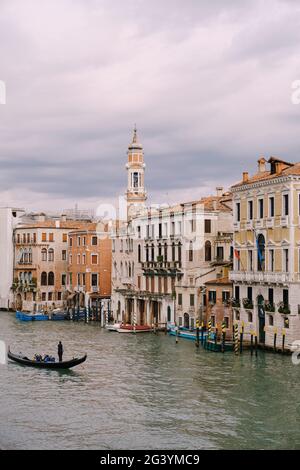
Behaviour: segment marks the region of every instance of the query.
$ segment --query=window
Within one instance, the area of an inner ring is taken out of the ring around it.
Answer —
[[[289,251],[288,249],[284,249],[283,252],[283,268],[285,272],[288,272],[289,270]]]
[[[97,245],[97,236],[93,236],[92,239],[92,245],[95,246]],[[123,251],[123,247],[122,245],[122,249]]]
[[[205,233],[211,233],[211,221],[210,219],[206,219],[205,222]]]
[[[82,239],[82,245],[85,246],[86,246],[86,239],[85,235]]]
[[[86,286],[86,274],[84,273],[82,273],[82,285],[85,286]]]
[[[47,240],[47,234],[46,233],[42,233],[42,242],[46,242]]]
[[[78,247],[81,246],[81,238],[79,235],[77,238],[77,245]]]
[[[138,262],[141,263],[141,246],[139,243],[138,248]]]
[[[264,201],[263,199],[259,199],[258,202],[258,218],[263,219],[264,215]]]
[[[218,246],[217,249],[217,260],[219,261],[223,261],[224,259],[224,247],[220,246]]]
[[[81,255],[79,254],[77,254],[77,265],[80,265],[81,263]]]
[[[46,301],[46,292],[42,292],[42,301]]]
[[[190,306],[193,307],[194,307],[195,303],[195,296],[194,294],[190,294]]]
[[[228,291],[222,291],[222,301],[225,305],[226,304],[229,302],[230,296],[230,292]]]
[[[205,261],[211,261],[211,245],[210,241],[206,241],[205,244]]]
[[[178,296],[178,305],[181,306],[182,306],[182,293],[179,293]]]
[[[67,251],[66,250],[62,250],[62,260],[65,261],[66,261],[67,257]]]
[[[249,271],[253,271],[253,252],[252,250],[248,250],[248,269]]]
[[[70,236],[69,241],[70,247],[74,246],[73,245],[73,238],[71,237]]]
[[[41,286],[46,286],[47,284],[47,274],[46,272],[42,272],[41,275]]]
[[[53,272],[49,272],[48,275],[48,285],[50,286],[54,286],[54,274]]]
[[[33,233],[33,243],[37,243],[36,242],[37,237],[36,239],[36,233]]]
[[[57,300],[60,301],[62,300],[62,292],[58,291],[60,292],[57,292]]]
[[[269,252],[269,271],[273,272],[274,270],[274,249],[270,249]]]
[[[92,254],[91,257],[91,264],[96,265],[98,264],[98,255],[94,254]]]
[[[288,216],[289,214],[289,196],[288,194],[284,194],[283,197],[283,214],[284,216]]]
[[[48,260],[49,262],[53,262],[54,260],[54,251],[53,249],[49,249],[48,252]]]
[[[47,251],[44,247],[44,250],[43,248],[41,252],[42,256],[42,261],[47,261]]]
[[[61,282],[62,286],[65,286],[66,284],[66,274],[62,274],[61,278]]]
[[[223,322],[224,320],[225,326],[225,328],[228,329],[229,327],[229,317],[224,317]]]
[[[275,206],[275,201],[273,196],[269,198],[269,217],[274,217],[275,209],[274,210]]]
[[[208,293],[208,299],[209,303],[215,304],[216,302],[216,291],[214,290],[210,290]]]
[[[240,300],[240,288],[239,286],[235,286],[235,298],[236,300]]]
[[[53,233],[49,233],[49,242],[53,242],[54,240],[54,234]]]
[[[265,239],[263,235],[261,234],[259,234],[257,238],[257,267],[258,271],[264,271],[265,269]]]
[[[248,220],[253,220],[253,201],[248,201]]]
[[[252,291],[252,287],[247,287],[247,297],[251,302],[253,298],[252,294],[253,296]]]
[[[275,304],[274,303],[274,292],[273,288],[269,288],[268,291],[268,300],[271,305]]]
[[[239,222],[240,222],[240,203],[238,203],[240,202],[236,203],[235,207],[236,209],[236,221]]]
[[[269,325],[272,326],[274,325],[274,319],[273,315],[269,315]]]
[[[93,273],[91,278],[92,284],[93,287],[97,287],[98,285],[98,274]]]
[[[251,311],[250,313],[248,310],[248,322],[251,323],[252,323],[253,319],[253,315]]]
[[[50,291],[48,294],[48,301],[52,301],[53,295],[52,291],[51,293]]]
[[[182,246],[180,242],[178,245],[178,260],[180,264],[182,260]]]
[[[77,273],[77,286],[80,286],[81,284],[81,274],[79,273]]]
[[[289,291],[287,289],[283,289],[283,302],[284,306],[288,306],[289,304]]]
[[[69,264],[72,264],[72,260],[73,260],[72,254],[70,254],[69,257]]]
[[[193,260],[193,243],[194,242],[190,241],[189,246],[189,262],[192,262]]]
[[[82,255],[82,264],[85,265],[86,263],[86,255],[84,252]]]
[[[64,243],[67,242],[67,237],[68,239],[67,233],[63,233],[62,236],[62,240]]]

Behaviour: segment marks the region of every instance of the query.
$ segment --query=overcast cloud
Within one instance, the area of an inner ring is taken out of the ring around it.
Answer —
[[[291,161],[300,161],[300,106],[291,104],[292,82],[300,78],[300,10],[298,1],[262,0],[255,1],[211,0],[0,0],[0,79],[7,83],[7,105],[0,105],[0,205],[12,205],[40,209],[68,208],[79,202],[79,207],[94,207],[100,201],[111,201],[126,188],[125,166],[127,149],[135,122],[145,151],[147,189],[153,201],[171,202],[193,198],[210,193],[219,185],[226,187],[240,179],[243,170],[255,171],[257,157],[275,155]]]

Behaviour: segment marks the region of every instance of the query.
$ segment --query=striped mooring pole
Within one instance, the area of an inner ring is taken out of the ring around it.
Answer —
[[[277,334],[278,331],[277,327],[275,327],[274,332],[274,352],[278,351],[277,350],[276,348]]]
[[[224,319],[221,326],[222,333],[222,337],[221,348],[222,353],[226,352],[225,351],[225,346],[226,330],[226,325],[224,321]]]
[[[136,312],[135,314],[134,312],[133,319],[133,329],[134,333],[136,332],[137,318]]]
[[[235,323],[234,326],[234,349],[235,355],[238,355],[239,351],[239,330],[238,323]]]
[[[199,320],[196,320],[196,339],[195,343],[196,347],[200,348],[199,347],[199,328],[200,324]]]
[[[285,343],[285,338],[286,332],[284,328],[282,330],[282,352],[284,355]]]
[[[208,322],[208,328],[207,339],[209,340],[211,336],[211,328],[212,324],[210,319]]]
[[[240,341],[240,352],[242,355],[243,349],[243,345],[244,329],[244,321],[242,321],[241,326]]]

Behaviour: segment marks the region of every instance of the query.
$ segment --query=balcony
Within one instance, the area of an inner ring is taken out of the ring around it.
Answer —
[[[286,315],[290,314],[291,313],[290,306],[290,305],[283,303],[285,302],[280,302],[279,306],[278,307],[278,313],[280,313]]]
[[[253,301],[251,299],[245,298],[243,300],[243,307],[248,310],[253,310]]]
[[[279,272],[275,272],[253,271],[235,271],[229,273],[230,280],[234,282],[258,283],[277,284],[285,284],[289,282],[295,282],[299,281],[299,273]]]

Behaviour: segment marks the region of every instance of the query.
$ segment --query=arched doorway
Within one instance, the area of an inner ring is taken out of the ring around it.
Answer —
[[[265,324],[265,316],[264,299],[262,295],[260,295],[257,297],[258,313],[258,320],[259,332],[258,330],[259,336],[259,343],[265,343],[265,330],[264,332]]]
[[[190,324],[189,318],[189,314],[188,313],[184,313],[184,328],[189,328]]]

